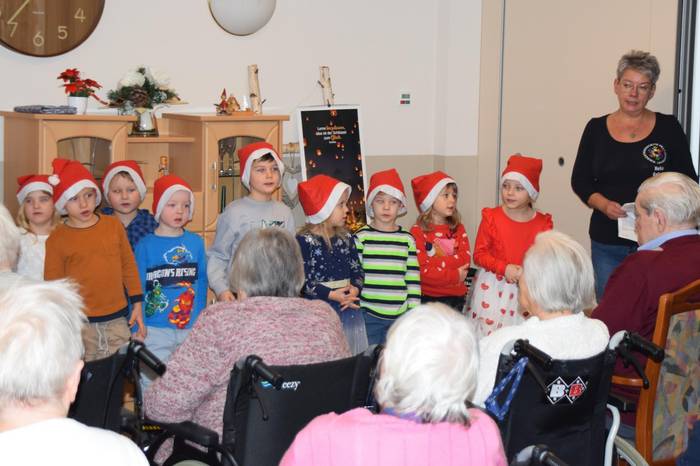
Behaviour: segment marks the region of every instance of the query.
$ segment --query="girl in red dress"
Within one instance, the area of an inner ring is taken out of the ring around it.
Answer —
[[[494,208],[483,208],[474,251],[474,262],[479,267],[467,311],[468,315],[473,319],[477,333],[481,338],[500,328],[520,323],[528,316],[518,311],[518,283],[522,270],[522,262],[526,251],[532,245],[537,234],[553,228],[551,215],[539,212],[531,206],[539,195],[539,178],[542,168],[542,160],[517,154],[510,157],[501,179],[501,205]]]

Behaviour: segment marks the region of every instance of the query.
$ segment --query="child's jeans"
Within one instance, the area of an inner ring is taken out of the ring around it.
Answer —
[[[368,345],[384,344],[386,340],[386,336],[390,326],[394,323],[395,319],[383,319],[375,316],[365,311],[364,313],[364,317],[367,334]]]
[[[185,340],[191,329],[184,329],[166,328],[147,326],[147,336],[144,342],[146,348],[150,351],[163,362],[166,363],[177,347]],[[142,364],[140,368],[141,372],[141,386],[144,393],[146,389],[158,376],[149,368]]]
[[[107,321],[90,323],[83,327],[82,337],[85,348],[85,361],[90,361],[105,358],[110,356],[114,353],[123,345],[129,341],[131,334],[125,317],[119,317],[115,319]]]

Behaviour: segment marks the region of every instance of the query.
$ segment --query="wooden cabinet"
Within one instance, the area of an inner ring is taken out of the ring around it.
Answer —
[[[14,215],[18,208],[16,198],[17,176],[33,173],[51,173],[51,161],[57,156],[78,159],[91,170],[99,182],[105,166],[113,161],[129,159],[137,161],[142,169],[148,190],[142,209],[152,207],[152,185],[158,174],[159,161],[162,156],[168,156],[170,172],[179,175],[190,184],[195,195],[194,218],[187,228],[203,235],[206,239],[211,240],[215,231],[218,214],[235,193],[237,197],[246,193],[239,185],[236,151],[240,146],[252,140],[265,140],[281,152],[282,142],[282,122],[289,119],[287,115],[246,115],[218,116],[211,114],[182,114],[166,113],[158,122],[160,137],[128,136],[134,116],[79,115],[49,115],[0,112],[4,119],[4,203]]]

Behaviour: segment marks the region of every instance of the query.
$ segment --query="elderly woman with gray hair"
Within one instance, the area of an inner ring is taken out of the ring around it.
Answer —
[[[581,139],[571,178],[572,188],[582,202],[593,209],[589,229],[593,265],[595,272],[597,297],[601,298],[608,279],[614,269],[637,247],[633,241],[618,237],[617,219],[627,216],[621,205],[634,201],[638,187],[645,179],[660,172],[669,171],[679,172],[697,180],[690,153],[687,138],[675,117],[646,109],[647,105],[654,96],[660,69],[657,59],[648,52],[632,50],[619,59],[616,77],[613,83],[619,106],[615,112],[591,119],[586,126]]]
[[[221,433],[227,386],[231,369],[239,358],[254,353],[272,365],[307,364],[338,359],[351,356],[338,316],[327,304],[316,300],[311,301],[298,297],[304,280],[304,271],[299,244],[289,232],[276,228],[251,231],[244,236],[234,255],[230,284],[239,297],[237,301],[217,303],[204,310],[183,343],[171,356],[165,375],[153,383],[145,393],[145,411],[150,418],[165,422],[193,421]]]
[[[342,414],[331,413],[317,417],[299,433],[281,461],[280,466],[431,466],[506,465],[499,430],[489,416],[479,410],[467,407],[477,383],[478,358],[476,336],[469,322],[462,316],[443,304],[431,303],[414,308],[402,316],[391,326],[380,362],[379,379],[375,387],[375,394],[382,411],[376,415],[361,407]]]
[[[520,292],[518,297],[521,311],[527,311],[532,316],[520,325],[503,328],[480,340],[479,345],[480,352],[479,381],[473,402],[482,406],[494,387],[500,353],[508,342],[519,339],[528,339],[531,344],[557,359],[584,359],[598,354],[606,348],[609,340],[609,332],[604,322],[586,317],[583,311],[595,307],[593,270],[590,258],[582,246],[565,234],[552,230],[538,235],[524,258],[523,270],[519,283]]]

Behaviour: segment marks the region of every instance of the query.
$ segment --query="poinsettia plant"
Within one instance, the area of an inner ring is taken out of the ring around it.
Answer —
[[[84,97],[93,97],[99,101],[100,100],[94,92],[102,87],[98,82],[88,78],[82,78],[78,69],[74,68],[69,68],[62,72],[57,79],[63,80],[63,84],[61,85],[69,96]]]
[[[170,78],[161,71],[143,66],[127,72],[118,83],[117,88],[108,92],[108,98],[111,106],[120,108],[127,112],[134,109],[151,109],[160,104],[180,103],[179,95],[170,85]]]

